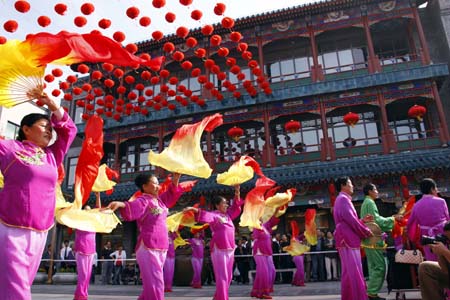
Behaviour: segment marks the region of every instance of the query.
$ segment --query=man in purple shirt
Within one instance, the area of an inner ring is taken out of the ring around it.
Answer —
[[[373,216],[369,215],[365,216],[363,220],[359,219],[355,209],[351,201],[353,192],[353,185],[349,177],[345,176],[338,178],[335,182],[336,190],[339,192],[334,205],[333,215],[336,226],[335,234],[336,247],[338,250],[341,261],[342,268],[341,273],[341,300],[367,300],[366,285],[362,269],[360,249],[361,240],[372,235],[372,231],[363,223],[373,221]]]

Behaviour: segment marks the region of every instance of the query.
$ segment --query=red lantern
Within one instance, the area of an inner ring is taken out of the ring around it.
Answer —
[[[411,118],[415,118],[419,121],[422,121],[423,116],[426,114],[426,108],[423,106],[417,105],[413,105],[408,111],[408,116]]]
[[[359,115],[355,113],[351,112],[348,112],[343,118],[344,123],[345,123],[349,126],[355,127],[354,126],[359,120]]]
[[[227,133],[229,137],[233,139],[235,142],[239,141],[240,137],[244,134],[244,130],[242,128],[235,126],[231,128],[230,128]]]
[[[286,122],[284,126],[286,131],[289,133],[293,133],[298,132],[301,127],[301,123],[297,121],[291,120],[287,122]]]

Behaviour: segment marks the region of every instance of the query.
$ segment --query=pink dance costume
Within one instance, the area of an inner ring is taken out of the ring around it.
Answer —
[[[75,232],[75,244],[74,248],[76,256],[77,270],[78,277],[77,280],[77,286],[74,295],[74,300],[83,300],[88,299],[88,290],[91,276],[95,250],[96,240],[95,241],[96,233],[92,232],[77,230]]]
[[[367,300],[366,284],[362,268],[360,249],[361,240],[368,237],[371,232],[358,217],[351,201],[351,196],[344,192],[340,192],[336,199],[333,214],[336,226],[334,235],[338,251],[340,256],[342,268],[341,273],[341,300]]]
[[[51,118],[52,125],[57,134],[57,138],[54,144],[42,149],[29,141],[5,140],[0,140],[0,169],[4,177],[4,187],[0,192],[0,240],[4,243],[0,250],[0,265],[3,269],[0,273],[0,300],[26,300],[31,299],[30,287],[36,274],[45,245],[48,231],[53,225],[56,200],[57,168],[62,162],[76,134],[76,128],[69,116],[61,109],[54,112]]]
[[[236,199],[226,213],[221,212],[216,210],[211,212],[200,209],[196,217],[196,222],[208,223],[212,232],[212,238],[210,244],[211,254],[211,258],[213,266],[216,284],[216,289],[214,297],[215,300],[229,300],[228,291],[233,275],[233,269],[235,242],[234,238],[235,234],[235,227],[232,221],[239,216],[241,212],[241,207],[244,202],[242,199]]]
[[[164,281],[163,268],[169,244],[168,237],[168,231],[166,223],[168,208],[174,205],[183,192],[182,188],[171,184],[168,190],[158,197],[148,194],[143,194],[131,202],[125,202],[125,208],[120,209],[121,215],[125,221],[137,220],[139,232],[138,242],[136,248],[136,258],[140,268],[143,285],[143,290],[138,300],[164,300]]]
[[[193,277],[191,282],[191,286],[194,288],[201,288],[202,286],[202,278],[201,278],[203,262],[204,252],[204,243],[203,238],[192,238],[188,240],[190,244],[192,249],[192,257],[191,261],[193,269]]]
[[[275,279],[275,268],[272,256],[273,256],[271,235],[273,227],[278,224],[279,220],[278,218],[272,217],[271,219],[262,225],[262,229],[253,229],[253,238],[254,242],[253,247],[253,254],[256,265],[256,270],[255,279],[253,283],[253,287],[251,292],[251,296],[263,299],[264,298],[269,298],[270,293],[272,293]]]

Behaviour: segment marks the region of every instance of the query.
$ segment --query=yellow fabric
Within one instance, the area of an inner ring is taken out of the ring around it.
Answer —
[[[231,186],[239,185],[253,178],[254,174],[253,168],[245,165],[247,161],[246,160],[247,156],[240,156],[240,159],[231,165],[229,169],[225,172],[217,175],[217,183],[224,185]]]
[[[72,205],[71,203],[66,201],[62,192],[61,187],[58,183],[55,190],[56,194],[56,201],[55,212],[59,209],[71,206]]]
[[[290,244],[289,246],[283,247],[283,251],[287,252],[292,256],[296,256],[301,255],[310,250],[310,247],[306,245],[301,243],[295,239],[291,239]]]
[[[167,217],[166,221],[169,233],[170,232],[177,232],[179,228],[180,224],[181,225],[188,227],[192,227],[196,224],[195,219],[193,213],[184,213],[182,210],[181,212],[175,213]]]
[[[93,193],[94,192],[102,192],[110,190],[116,185],[116,183],[108,178],[106,172],[106,164],[102,164],[99,168],[98,176],[97,177],[92,188]]]
[[[72,228],[90,232],[109,233],[116,228],[117,224],[121,223],[115,214],[115,213],[109,210],[101,211],[98,209],[85,210],[81,210],[73,206],[70,206],[62,209],[59,209],[56,213],[56,220],[60,223]]]
[[[203,131],[208,127],[208,130],[211,131],[217,126],[221,125],[223,121],[221,114],[217,114],[204,118],[201,122],[194,124],[186,124],[177,130],[168,147],[158,154],[152,151],[151,150],[148,157],[150,164],[161,167],[169,171],[193,176],[203,178],[209,178],[212,172],[212,170],[204,158],[200,142]]]
[[[174,245],[175,250],[176,249],[181,246],[184,246],[189,244],[190,243],[185,240],[178,234],[176,239],[173,241]]]
[[[31,100],[26,93],[36,88],[42,91],[43,87],[42,78],[44,76],[45,66],[39,66],[33,63],[31,58],[32,54],[26,44],[22,43],[17,40],[10,40],[0,46],[0,106],[9,107]]]
[[[0,188],[3,188],[4,186],[4,178],[2,173],[0,171]]]
[[[264,212],[262,218],[262,223],[264,223],[268,221],[275,213],[275,217],[279,217],[286,212],[286,209],[280,210],[276,212],[277,208],[284,206],[292,200],[293,196],[292,190],[288,189],[286,192],[282,193],[277,193],[273,196],[266,199],[265,203]]]

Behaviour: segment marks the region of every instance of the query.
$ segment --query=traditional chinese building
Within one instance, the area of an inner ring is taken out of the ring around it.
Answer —
[[[317,225],[322,228],[334,229],[330,208],[335,192],[331,184],[337,176],[350,175],[355,185],[354,205],[363,199],[362,186],[370,180],[378,185],[385,207],[380,211],[391,215],[401,204],[405,194],[418,192],[418,182],[424,177],[434,177],[443,193],[449,189],[450,137],[447,115],[450,110],[449,71],[449,4],[446,0],[434,1],[424,8],[425,0],[335,0],[289,8],[236,20],[234,28],[239,30],[269,82],[272,93],[268,95],[260,90],[252,96],[245,92],[244,82],[227,67],[217,48],[211,48],[208,39],[202,36],[199,29],[191,32],[207,51],[207,58],[212,59],[226,74],[226,80],[218,80],[214,74],[206,72],[215,89],[222,92],[225,98],[217,100],[191,73],[184,70],[178,61],[168,59],[164,67],[179,79],[174,88],[182,85],[205,102],[201,105],[191,102],[185,103],[169,97],[172,107],[147,107],[148,114],[133,114],[118,121],[109,118],[105,124],[104,162],[120,171],[120,182],[112,195],[103,197],[104,201],[127,200],[136,189],[132,181],[138,173],[151,171],[163,177],[164,172],[149,165],[147,157],[150,150],[160,152],[167,146],[176,129],[186,123],[194,123],[211,114],[218,112],[223,114],[224,124],[202,137],[202,147],[206,158],[214,172],[209,179],[199,181],[192,191],[181,198],[177,206],[182,207],[198,202],[201,196],[220,194],[231,197],[233,190],[216,183],[216,174],[224,171],[242,155],[250,155],[260,163],[265,174],[285,188],[296,187],[298,192],[277,230],[288,233],[288,221],[295,218],[301,223],[305,209],[312,206],[318,209]],[[170,41],[198,66],[204,68],[192,50],[184,46],[184,41],[174,35],[159,41],[151,40],[138,43],[139,51],[161,56],[163,43]],[[126,248],[133,249],[137,228],[130,222],[113,232],[113,239],[125,239]],[[67,190],[71,190],[78,149],[73,148],[67,162],[68,174]],[[144,90],[135,90],[136,96],[159,95],[163,83],[150,84],[147,80]],[[81,117],[87,107],[77,107],[74,100],[70,109],[82,134],[84,125]],[[231,45],[229,30],[217,25],[214,31],[222,36],[224,45]],[[246,64],[239,69],[246,79],[255,82],[258,78]],[[254,181],[241,186],[243,195],[252,188]],[[228,55],[242,61],[241,52],[234,50]],[[230,91],[225,81],[234,85],[236,90]]]

